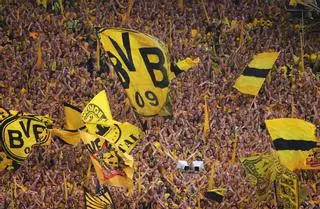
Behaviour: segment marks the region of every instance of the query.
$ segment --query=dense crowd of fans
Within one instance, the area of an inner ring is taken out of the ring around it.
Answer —
[[[116,208],[275,208],[274,196],[270,195],[266,201],[259,201],[251,184],[247,180],[238,158],[272,151],[271,141],[264,124],[265,119],[295,116],[320,126],[320,82],[312,71],[313,64],[305,60],[305,71],[298,73],[299,64],[293,60],[293,55],[300,57],[300,19],[293,19],[285,9],[282,1],[269,1],[255,0],[235,2],[230,0],[208,1],[185,1],[185,8],[179,8],[176,0],[143,1],[136,0],[128,20],[122,26],[153,35],[167,44],[172,61],[190,57],[200,57],[201,65],[179,76],[170,84],[174,111],[173,119],[156,117],[147,119],[146,136],[133,151],[135,162],[135,189],[130,193],[117,188],[110,188]],[[96,38],[95,31],[97,27],[120,27],[128,2],[97,0],[63,1],[63,16],[58,4],[51,3],[47,7],[37,6],[36,1],[8,0],[0,2],[0,107],[43,115],[48,114],[59,125],[64,124],[63,101],[82,108],[99,91],[106,89],[114,118],[119,121],[127,121],[139,126],[139,122],[129,105],[119,81],[113,72],[108,69],[105,59],[101,59],[101,70],[97,71],[96,58]],[[15,173],[7,172],[0,174],[0,208],[55,208],[83,208],[83,184],[95,185],[97,181],[93,170],[88,180],[89,154],[81,144],[74,146],[63,144],[56,137],[49,147],[35,147],[32,154]],[[267,79],[258,96],[254,97],[239,93],[231,86],[255,53],[272,50],[281,52],[275,68]],[[205,169],[199,172],[182,172],[176,169],[176,161],[156,149],[152,144],[158,140],[164,149],[176,154],[178,159],[191,161],[197,159],[205,161]],[[212,165],[215,169],[214,181],[216,187],[224,187],[228,190],[223,202],[219,204],[205,199],[202,194],[206,191]],[[320,32],[304,31],[304,53],[314,53],[320,51]],[[299,179],[310,188],[320,177],[316,171],[298,171]],[[204,100],[206,94],[210,113],[210,132],[203,140]],[[312,193],[308,193],[302,208],[313,208],[312,203],[320,198],[320,187],[319,183]],[[231,167],[231,158],[236,134],[239,138],[236,162]],[[41,44],[43,65],[39,70],[36,66],[37,54],[37,44]],[[256,19],[271,20],[271,25],[249,25]],[[286,63],[292,67],[291,72],[285,72],[281,70]],[[141,176],[141,191],[138,190],[138,176],[139,172]],[[13,192],[13,177],[17,183],[17,192]],[[208,12],[210,28],[204,10],[204,6]],[[211,35],[205,33],[212,29]],[[65,199],[66,187],[68,192]]]

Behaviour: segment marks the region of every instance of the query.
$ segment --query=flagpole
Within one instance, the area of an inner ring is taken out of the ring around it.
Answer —
[[[278,201],[277,192],[276,182],[274,180],[273,186],[274,184],[274,195],[275,205],[276,209],[278,209],[278,203],[277,205]]]

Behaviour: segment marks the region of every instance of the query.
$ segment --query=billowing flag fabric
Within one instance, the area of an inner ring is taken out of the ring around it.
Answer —
[[[167,50],[164,44],[154,37],[146,34],[131,30],[111,28],[113,29],[102,29],[99,33],[99,37],[102,44],[110,59],[116,73],[119,78],[132,106],[136,112],[144,116],[156,116],[165,104],[169,88],[169,80],[170,60],[168,56]]]
[[[191,68],[198,66],[200,62],[200,59],[198,57],[194,59],[187,57],[189,58],[183,59],[185,60],[180,60],[176,63],[175,64],[171,63],[170,72],[170,76],[169,74],[170,80],[171,80],[175,78],[175,77],[181,73],[186,71],[190,69]]]
[[[86,124],[87,129],[89,133],[101,136],[108,139],[108,141],[109,141],[115,144],[118,148],[120,150],[124,153],[125,153],[129,154],[131,151],[136,145],[138,141],[139,140],[144,137],[144,132],[139,128],[131,124],[126,122],[122,123],[112,120],[107,121],[109,122],[94,124],[90,123]]]
[[[80,142],[80,136],[78,130],[82,130],[86,127],[85,126],[81,118],[81,110],[67,103],[64,103],[65,123],[64,129],[60,129],[54,128],[50,130],[52,134],[53,135],[57,136],[65,142],[73,145],[79,142]]]
[[[252,95],[257,95],[264,82],[265,79],[272,68],[279,55],[279,52],[264,52],[256,55],[253,59],[244,70],[242,74],[236,81],[234,85],[235,88],[242,93]]]
[[[274,155],[263,155],[261,156],[254,156],[250,157],[240,158],[241,163],[245,170],[247,175],[248,179],[253,186],[255,186],[259,198],[263,200],[267,198],[268,195],[271,191],[272,183],[275,179],[276,175],[276,169],[274,163],[276,161],[277,157]]]
[[[136,112],[143,116],[153,116],[158,115],[161,110],[168,102],[167,97],[169,90],[170,79],[172,78],[181,71],[187,70],[187,66],[193,67],[199,60],[195,60],[189,59],[179,64],[174,68],[170,70],[170,61],[167,49],[161,41],[154,37],[137,31],[117,28],[101,29],[98,35],[105,51],[110,59],[115,71],[125,90],[131,105]]]
[[[110,108],[109,103],[106,92],[107,91],[103,90],[97,94],[87,105],[84,109],[81,115],[82,120],[86,123],[96,123],[101,121],[112,120],[112,114]]]
[[[320,169],[320,160],[318,156],[320,152],[320,147],[319,142],[316,138],[316,126],[313,124],[306,121],[300,119],[290,118],[281,118],[279,119],[274,119],[265,121],[268,131],[272,139],[274,147],[280,160],[281,164],[282,164],[292,171],[298,169]]]
[[[80,131],[80,136],[90,154],[91,159],[97,174],[98,179],[101,184],[110,185],[118,187],[131,188],[133,187],[133,160],[132,156],[122,152],[116,145],[107,139],[101,136],[93,135],[83,131]]]
[[[14,160],[18,165],[23,161],[29,156],[34,145],[48,145],[51,143],[51,139],[50,134],[48,130],[52,126],[52,122],[48,117],[43,116],[21,113],[14,111],[9,111],[3,108],[0,108],[0,147],[6,155],[8,159]]]
[[[84,199],[85,209],[110,209],[114,208],[112,199],[107,188],[108,187],[105,187],[103,192],[100,193],[102,194],[95,194],[97,195],[90,194],[87,188],[84,188]]]
[[[217,188],[215,189],[209,190],[205,193],[205,197],[211,200],[217,201],[217,202],[221,203],[223,200],[224,196],[227,191],[227,189],[223,188]]]
[[[280,205],[285,209],[298,209],[300,203],[299,199],[300,199],[298,190],[299,187],[298,178],[296,174],[285,167],[285,166],[281,165],[279,161],[274,161],[277,166],[277,175],[275,185],[276,192],[278,204]]]

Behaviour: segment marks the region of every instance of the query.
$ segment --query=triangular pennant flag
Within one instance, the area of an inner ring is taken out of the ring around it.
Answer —
[[[102,121],[108,120],[112,120],[112,114],[110,108],[109,103],[106,92],[104,89],[103,91],[99,92],[87,105],[84,109],[81,115],[82,120],[86,123],[96,123]]]

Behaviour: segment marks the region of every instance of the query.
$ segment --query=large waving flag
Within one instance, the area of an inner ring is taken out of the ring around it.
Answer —
[[[94,195],[90,193],[89,192],[87,188],[84,188],[84,201],[85,209],[113,209],[114,207],[112,199],[107,188],[108,187],[105,187],[103,192],[100,193],[102,194],[98,194]]]
[[[52,121],[47,117],[38,115],[34,115],[25,113],[19,113],[15,111],[9,111],[3,108],[0,108],[0,146],[3,149],[2,156],[4,152],[7,157],[2,157],[1,164],[2,168],[6,167],[11,160],[15,162],[14,164],[17,165],[21,164],[31,153],[33,146],[38,145],[49,145],[51,142],[51,137],[50,133],[48,129],[52,126]],[[15,169],[19,167],[16,165]]]
[[[256,55],[255,55],[253,59],[244,70],[242,74],[236,81],[234,85],[235,88],[242,93],[247,94],[253,95],[257,95],[264,82],[265,79],[272,68],[279,55],[279,52],[264,52]]]
[[[316,126],[313,124],[306,121],[300,119],[290,118],[281,118],[277,119],[267,120],[265,122],[268,130],[273,142],[275,148],[282,164],[292,171],[298,169],[320,169],[320,162],[319,157],[320,149],[319,142],[316,138]]]
[[[83,131],[80,131],[80,136],[90,154],[91,159],[97,174],[98,179],[101,184],[110,185],[118,187],[131,188],[133,187],[133,160],[132,156],[122,152],[117,146],[106,138],[100,137],[102,136],[93,135]]]
[[[122,123],[116,121],[110,120],[110,121],[103,123],[94,124],[90,123],[86,124],[87,129],[89,133],[98,135],[106,138],[117,146],[123,153],[127,153],[129,154],[136,145],[139,140],[144,137],[144,132],[139,128],[131,124],[126,122]]]
[[[170,68],[170,61],[167,49],[161,41],[154,37],[137,31],[117,28],[101,29],[98,35],[105,51],[110,59],[116,73],[119,78],[133,108],[136,112],[143,116],[154,116],[159,114],[169,101],[167,99],[168,97],[170,80],[176,76],[179,72],[187,70],[188,66],[195,66],[199,61],[190,59],[173,66],[172,72]],[[166,107],[166,111],[162,111],[162,117],[165,114],[172,115],[172,113],[167,111],[171,109]]]

